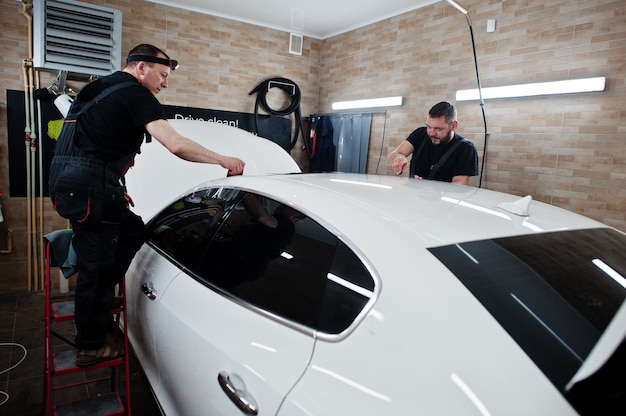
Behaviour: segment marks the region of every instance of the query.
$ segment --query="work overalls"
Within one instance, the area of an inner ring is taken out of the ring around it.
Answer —
[[[121,282],[134,256],[144,242],[146,229],[142,219],[129,210],[125,197],[126,189],[122,182],[124,175],[133,162],[142,140],[137,143],[136,151],[107,164],[101,160],[79,149],[74,142],[77,118],[81,114],[73,111],[66,118],[50,168],[49,181],[50,196],[54,207],[61,216],[70,220],[73,231],[72,243],[77,256],[78,275],[75,293],[75,322],[77,330],[76,345],[78,349],[97,349],[103,346],[111,321],[110,311],[115,285]]]

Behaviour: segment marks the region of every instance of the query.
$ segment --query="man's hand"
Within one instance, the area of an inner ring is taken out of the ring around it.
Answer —
[[[239,175],[243,174],[245,163],[244,161],[238,158],[233,157],[225,156],[221,164],[221,166],[228,170],[228,176],[232,176]]]
[[[403,155],[399,155],[393,159],[392,164],[392,168],[396,174],[398,176],[403,174],[405,168],[407,167],[408,163],[408,159]]]
[[[415,149],[411,143],[407,140],[405,140],[390,154],[388,156],[388,163],[390,163],[392,168],[396,175],[402,175],[409,162],[408,161],[407,156],[413,154]]]

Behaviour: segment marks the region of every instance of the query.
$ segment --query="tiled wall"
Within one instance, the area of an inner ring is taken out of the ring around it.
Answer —
[[[486,188],[524,195],[578,212],[626,231],[626,99],[624,82],[626,75],[626,2],[618,0],[549,0],[511,0],[505,1],[463,0],[462,4],[470,13],[475,40],[481,84],[485,87],[600,76],[607,76],[607,90],[602,93],[486,101],[484,105],[489,135],[482,186]],[[428,109],[438,101],[446,100],[454,103],[457,89],[477,88],[477,81],[469,25],[464,16],[443,1],[431,6],[323,41],[320,112],[329,111],[332,101],[378,96],[403,95],[405,106],[376,116],[371,137],[369,171],[380,173],[386,165],[385,157],[416,127],[424,123]],[[459,114],[459,132],[476,143],[481,159],[485,146],[485,130],[480,106],[477,101],[456,103]],[[496,32],[486,33],[487,19],[496,19]],[[477,176],[470,182],[477,186],[480,180]]]
[[[565,207],[626,230],[626,129],[622,120],[626,113],[625,85],[626,65],[626,3],[622,0],[508,0],[504,1],[464,0],[462,5],[470,10],[483,87],[506,84],[595,76],[607,76],[607,92],[575,96],[489,101],[484,104],[490,134],[482,187],[505,191]],[[123,11],[123,53],[138,43],[149,42],[162,47],[182,64],[172,77],[169,88],[158,96],[166,104],[246,112],[254,112],[254,98],[247,93],[266,77],[284,77],[294,80],[302,90],[302,114],[329,112],[332,101],[401,94],[405,105],[374,116],[367,171],[388,174],[386,155],[416,127],[424,123],[427,109],[440,100],[454,101],[454,91],[477,86],[469,27],[464,16],[443,2],[325,40],[304,38],[302,57],[288,54],[289,33],[191,12],[141,0],[83,0]],[[9,196],[6,89],[23,89],[22,60],[27,57],[27,26],[20,1],[0,0],[2,32],[0,63],[0,188],[6,221],[0,228],[10,226],[13,232],[13,253],[0,255],[0,292],[27,290],[28,261],[26,207],[28,200]],[[482,158],[484,146],[484,126],[478,102],[458,103],[459,132],[475,142]],[[44,200],[44,233],[65,226]],[[296,146],[291,155],[306,169],[300,146]],[[50,85],[56,74],[41,73],[41,86]],[[486,33],[486,19],[497,20],[495,33]],[[278,108],[281,97],[270,97],[270,103]]]

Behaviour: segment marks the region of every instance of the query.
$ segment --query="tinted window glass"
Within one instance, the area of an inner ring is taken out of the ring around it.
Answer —
[[[562,390],[575,374],[623,303],[626,296],[626,236],[616,231],[607,228],[537,234],[465,243],[429,249],[433,254],[453,272],[509,333],[556,386]]]
[[[203,255],[196,271],[198,275],[254,305],[315,329],[322,297],[326,286],[326,274],[329,270],[337,239],[316,223],[285,206],[269,200],[249,195],[229,213],[228,217],[220,227],[211,244]],[[271,213],[273,223],[269,226],[255,219],[263,216],[259,212]]]
[[[149,225],[149,242],[178,263],[181,267],[194,269],[213,235],[226,214],[238,201],[239,193],[235,191],[218,188],[196,192],[185,197],[169,206],[156,217]]]
[[[360,260],[344,243],[338,242],[330,271],[327,276],[328,279],[318,326],[323,331],[334,334],[341,332],[351,323],[373,297],[374,285],[373,279]]]
[[[372,298],[374,280],[357,256],[330,232],[316,222],[285,205],[266,198],[242,192],[218,189],[199,192],[182,199],[166,209],[150,225],[150,243],[185,268],[197,279],[209,285],[214,285],[251,304],[310,328],[333,334],[340,333],[350,326]]]

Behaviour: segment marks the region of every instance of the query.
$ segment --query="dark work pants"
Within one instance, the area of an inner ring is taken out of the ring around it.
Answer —
[[[140,217],[126,209],[123,216],[119,222],[94,221],[84,223],[72,222],[74,234],[72,243],[76,253],[78,274],[75,293],[75,321],[77,333],[75,342],[78,349],[97,349],[103,346],[111,321],[111,316],[110,312],[115,286],[123,280],[124,275],[136,253],[144,242],[146,228]]]

